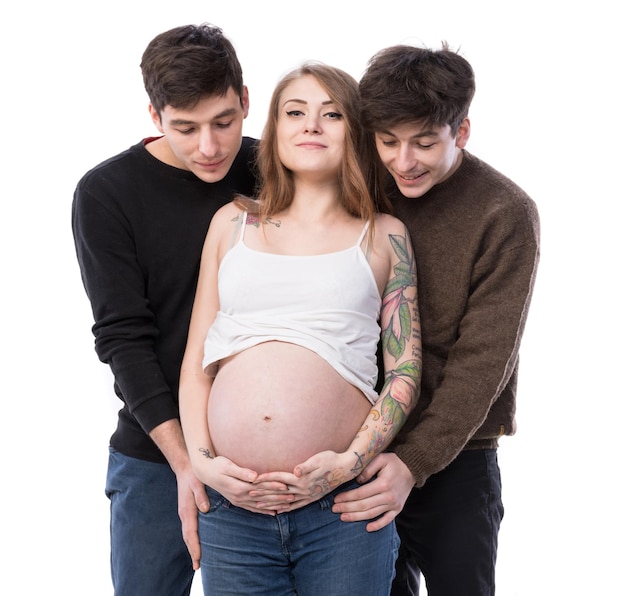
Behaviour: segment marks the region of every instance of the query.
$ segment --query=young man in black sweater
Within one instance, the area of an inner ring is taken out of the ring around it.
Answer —
[[[77,184],[72,209],[72,226],[82,278],[94,315],[95,348],[100,360],[112,367],[115,392],[122,402],[118,424],[111,438],[106,493],[111,502],[111,570],[116,596],[188,595],[201,552],[196,530],[198,510],[208,511],[209,504],[204,486],[193,475],[179,422],[178,382],[204,239],[213,214],[238,193],[253,196],[255,183],[254,166],[255,140],[242,137],[242,124],[250,102],[234,47],[218,27],[189,25],[166,31],[151,41],[143,54],[141,67],[152,119],[161,136],[146,139],[91,169]]]

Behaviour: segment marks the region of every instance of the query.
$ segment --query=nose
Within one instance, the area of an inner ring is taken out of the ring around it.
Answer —
[[[311,134],[319,134],[321,131],[321,125],[318,115],[311,113],[306,116],[304,124],[304,131]]]
[[[400,143],[395,160],[397,169],[402,172],[407,172],[415,168],[417,164],[417,160],[413,151],[409,144]]]
[[[214,132],[210,130],[202,130],[200,134],[199,141],[199,150],[204,156],[211,157],[217,155],[219,152],[219,143],[217,137]]]

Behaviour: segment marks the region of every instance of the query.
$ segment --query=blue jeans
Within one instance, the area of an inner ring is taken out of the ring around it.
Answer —
[[[194,572],[189,554],[182,538],[182,527],[178,515],[177,484],[175,476],[169,465],[149,462],[129,457],[111,449],[105,491],[110,500],[111,570],[115,596],[189,596]]]
[[[340,487],[323,498],[298,510],[273,516],[255,513],[234,506],[219,493],[207,487],[211,505],[209,513],[200,513],[199,530],[202,549],[201,568],[204,593],[213,596],[242,595],[293,596],[389,596],[399,542],[394,523],[377,532],[368,533],[365,528],[367,522],[344,523],[331,510],[334,494],[357,486],[354,481]]]
[[[402,511],[396,519],[397,528],[402,542],[396,566],[397,574],[393,584],[392,596],[416,596],[419,592],[419,575],[421,571],[425,579],[429,596],[493,596],[495,592],[495,569],[499,528],[504,512],[501,497],[501,480],[496,451],[492,449],[465,450],[444,470],[430,477],[422,488],[412,490]]]

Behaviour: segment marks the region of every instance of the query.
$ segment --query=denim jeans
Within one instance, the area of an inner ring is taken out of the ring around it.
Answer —
[[[129,457],[110,449],[105,495],[110,499],[111,573],[116,596],[186,596],[190,593],[193,574],[191,560],[183,540],[181,523],[178,516],[177,485],[176,478],[169,465],[149,462]]]
[[[331,510],[334,494],[356,486],[356,481],[343,485],[323,498],[298,510],[273,516],[255,513],[234,506],[216,491],[207,488],[211,506],[209,513],[200,513],[199,528],[202,550],[201,569],[205,595],[218,596],[264,595],[271,596],[389,596],[399,542],[394,523],[376,532],[368,533],[365,529],[367,522],[343,522]]]
[[[397,527],[402,543],[396,565],[397,575],[393,583],[392,596],[416,596],[419,592],[419,579],[420,569],[425,579],[429,596],[493,596],[495,592],[495,568],[499,528],[504,512],[501,497],[501,478],[495,449],[464,450],[447,468],[429,478],[423,487],[413,489],[401,513],[396,519]]]

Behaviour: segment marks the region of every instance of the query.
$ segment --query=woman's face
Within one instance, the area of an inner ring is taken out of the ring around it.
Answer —
[[[329,178],[336,179],[341,163],[344,151],[345,133],[344,117],[331,99],[328,93],[313,75],[305,75],[287,84],[279,99],[277,125],[277,146],[279,159],[296,177],[316,178],[320,179]]]

